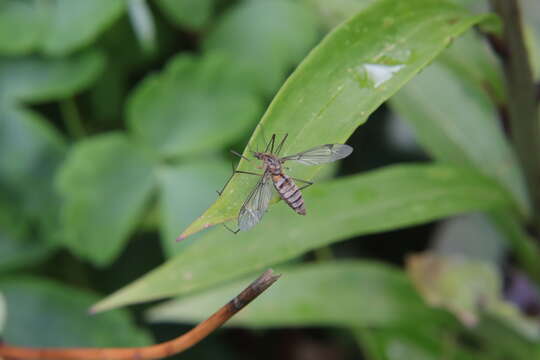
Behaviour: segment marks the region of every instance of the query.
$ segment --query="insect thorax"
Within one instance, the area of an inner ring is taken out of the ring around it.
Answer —
[[[261,158],[261,159],[264,163],[267,169],[273,174],[281,174],[282,170],[280,159],[270,154],[264,154]]]

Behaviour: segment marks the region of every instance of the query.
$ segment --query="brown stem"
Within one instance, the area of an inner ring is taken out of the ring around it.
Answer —
[[[508,112],[512,138],[517,154],[526,177],[527,185],[533,204],[533,219],[535,228],[540,231],[540,126],[538,116],[536,97],[536,89],[522,30],[522,23],[518,0],[491,0],[492,9],[501,17],[503,24],[503,35],[499,38],[492,36],[490,41],[502,61],[508,92]]]
[[[280,275],[275,275],[272,270],[267,270],[238,295],[226,304],[206,320],[199,324],[189,332],[167,342],[145,347],[121,348],[31,348],[11,346],[4,344],[0,344],[0,358],[7,360],[17,359],[84,360],[96,359],[119,360],[134,360],[157,359],[180,353],[199,342],[223,324],[263,292],[277,280]]]

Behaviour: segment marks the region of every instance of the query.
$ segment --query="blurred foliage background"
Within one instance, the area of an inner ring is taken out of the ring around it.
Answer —
[[[5,342],[30,346],[143,346],[175,337],[212,313],[265,268],[273,265],[284,277],[222,329],[179,357],[198,359],[458,359],[529,359],[540,355],[540,297],[536,285],[540,278],[538,238],[526,226],[532,207],[523,174],[508,136],[506,107],[509,100],[500,63],[484,37],[471,26],[494,19],[477,15],[490,12],[486,1],[459,0],[93,0],[0,0],[0,326]],[[300,218],[281,203],[273,205],[259,226],[235,237],[220,226],[197,233],[206,224],[218,224],[233,217],[254,182],[235,178],[222,198],[216,202],[217,194],[231,173],[229,149],[261,146],[261,132],[249,138],[263,116],[264,131],[290,134],[288,153],[330,142],[348,142],[355,152],[339,164],[315,169],[291,168],[293,176],[305,175],[320,182],[305,192],[308,215]],[[536,0],[522,0],[524,27],[534,77],[540,78],[540,7]],[[173,240],[191,224],[194,234],[179,244]],[[90,307],[99,314],[88,316]]]

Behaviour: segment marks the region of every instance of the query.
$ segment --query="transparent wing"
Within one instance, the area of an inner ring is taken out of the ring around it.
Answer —
[[[255,225],[260,221],[267,209],[273,193],[272,190],[273,188],[270,174],[267,171],[261,178],[244,203],[240,211],[238,219],[238,226],[241,231],[246,231]]]
[[[280,160],[285,161],[292,160],[307,165],[316,165],[335,161],[346,157],[352,153],[353,149],[351,146],[343,144],[325,144],[296,154],[284,157]]]

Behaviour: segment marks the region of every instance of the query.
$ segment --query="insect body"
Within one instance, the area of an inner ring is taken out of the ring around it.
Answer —
[[[305,215],[306,211],[301,191],[291,178],[283,173],[282,163],[278,157],[270,153],[269,154],[263,153],[255,153],[256,158],[263,161],[267,171],[270,175],[275,188],[283,200],[296,212],[301,215]]]
[[[285,135],[274,153],[275,133],[263,152],[254,152],[254,157],[264,163],[261,168],[265,171],[261,174],[244,171],[234,171],[234,173],[254,175],[260,176],[260,180],[245,201],[240,210],[238,218],[238,230],[232,232],[246,231],[258,223],[266,211],[273,194],[272,183],[282,199],[298,214],[305,215],[306,210],[301,190],[313,184],[312,182],[287,176],[283,170],[285,161],[293,161],[308,165],[316,165],[335,161],[346,157],[354,150],[350,145],[336,144],[326,144],[292,155],[282,157],[278,156],[288,135]],[[295,181],[305,183],[299,188]],[[249,160],[240,154],[233,152],[237,155]]]

